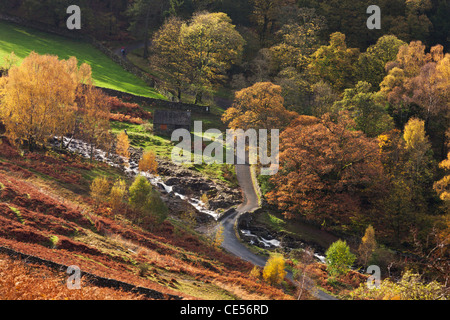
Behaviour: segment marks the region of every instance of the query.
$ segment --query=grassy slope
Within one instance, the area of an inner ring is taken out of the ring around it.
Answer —
[[[81,41],[74,40],[55,35],[45,33],[10,23],[0,22],[0,64],[4,63],[2,59],[13,51],[21,61],[33,51],[42,54],[49,54],[56,55],[62,59],[66,59],[72,56],[76,56],[80,63],[88,63],[92,68],[94,81],[97,86],[113,89],[139,95],[153,98],[164,99],[165,97],[148,87],[141,79],[126,71],[100,51],[88,43]]]

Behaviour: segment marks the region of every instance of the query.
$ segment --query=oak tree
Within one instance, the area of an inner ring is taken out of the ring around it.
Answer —
[[[281,129],[287,126],[290,122],[295,113],[285,109],[284,105],[284,100],[281,94],[281,87],[269,82],[257,83],[236,93],[233,106],[226,111],[222,117],[222,121],[227,124],[230,129]]]
[[[346,117],[341,117],[338,123],[332,122],[328,114],[320,118],[301,116],[291,123],[280,135],[280,170],[270,180],[274,187],[266,196],[268,201],[279,208],[287,217],[294,217],[298,215],[322,225],[322,227],[331,229],[337,226],[346,229],[351,228],[352,222],[364,217],[376,196],[376,191],[384,177],[379,155],[377,142],[365,136],[362,132],[354,130],[354,122]]]

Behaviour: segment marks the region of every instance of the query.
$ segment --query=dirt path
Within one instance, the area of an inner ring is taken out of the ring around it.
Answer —
[[[124,46],[127,54],[135,50],[136,50],[140,49],[144,47],[144,43],[142,42],[135,42]],[[122,57],[121,48],[123,47],[120,47],[113,50],[114,53],[119,56]],[[149,42],[149,47],[151,44],[151,42]],[[126,60],[126,57],[125,58]]]

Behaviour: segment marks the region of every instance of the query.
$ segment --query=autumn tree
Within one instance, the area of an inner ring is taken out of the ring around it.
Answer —
[[[337,92],[333,89],[331,85],[323,81],[318,82],[311,85],[311,115],[317,117],[321,117],[325,114],[333,112],[333,106],[335,102],[339,100],[339,96]]]
[[[168,215],[169,211],[167,206],[164,201],[163,201],[159,192],[155,190],[152,190],[148,196],[146,207],[147,210],[150,214],[153,219],[154,223],[157,225],[159,225],[165,221]]]
[[[375,235],[375,229],[370,224],[366,229],[365,233],[358,248],[358,252],[360,260],[360,261],[363,265],[367,265],[374,251],[376,250],[377,246]]]
[[[359,49],[353,48],[348,48],[346,43],[344,34],[338,32],[331,34],[329,45],[321,46],[317,51],[313,53],[310,65],[311,71],[334,87],[336,90],[341,91],[346,88],[352,87],[355,84],[357,63],[359,55]]]
[[[331,245],[328,249],[325,254],[326,256],[326,260],[327,268],[329,272],[332,276],[339,276],[345,274],[349,271],[355,260],[356,256],[352,254],[349,247],[346,242],[347,241],[338,240]]]
[[[152,42],[152,50],[153,54],[150,60],[151,66],[160,73],[162,74],[170,89],[175,90],[175,94],[180,102],[182,98],[182,91],[186,88],[188,67],[187,60],[187,47],[180,38],[180,34],[183,21],[177,17],[171,17],[166,20],[161,28],[154,34]]]
[[[224,240],[224,229],[223,225],[220,225],[214,234],[213,242],[213,246],[217,247],[217,248],[221,246]]]
[[[429,171],[433,169],[433,160],[430,151],[431,145],[425,131],[425,121],[416,118],[412,118],[408,122],[405,127],[403,136],[405,141],[405,149],[407,153],[407,170],[408,174],[414,182],[420,184],[432,178],[433,173]]]
[[[139,215],[137,219],[139,223],[143,222],[148,221],[147,217],[151,217],[153,223],[159,224],[163,222],[166,218],[168,214],[168,209],[167,207],[156,190],[154,190],[149,182],[145,177],[138,175],[129,189],[129,203]]]
[[[91,160],[94,160],[94,149],[103,145],[110,140],[109,131],[110,127],[109,122],[110,107],[107,103],[105,94],[99,89],[92,86],[83,86],[77,95],[77,122],[72,136],[75,136],[82,139],[90,145],[90,152]]]
[[[116,151],[118,155],[123,157],[128,160],[128,159],[130,156],[129,149],[130,145],[127,133],[123,131],[122,132],[121,131],[117,137],[117,140]]]
[[[212,90],[215,85],[226,79],[226,73],[232,65],[236,64],[241,58],[245,42],[227,15],[219,12],[213,13],[202,12],[195,14],[189,22],[185,22],[176,17],[169,18],[163,26],[154,36],[154,44],[155,62],[159,70],[163,70],[163,73],[167,75],[168,82],[177,90],[177,97],[181,98],[181,92],[186,85],[196,93],[195,103],[201,102],[202,94],[206,91]]]
[[[316,10],[309,8],[300,8],[296,18],[281,27],[277,34],[280,38],[280,42],[271,47],[270,49],[274,57],[275,62],[280,70],[291,66],[300,72],[304,70],[309,63],[310,55],[312,54],[319,48],[320,42],[319,33],[325,28],[326,24],[324,18],[316,14]]]
[[[433,151],[442,158],[446,156],[445,143],[445,133],[450,122],[450,110],[448,102],[450,98],[449,92],[450,86],[449,76],[450,60],[450,55],[443,52],[443,47],[439,45],[433,47],[427,52],[424,44],[417,41],[401,47],[395,61],[386,65],[389,71],[380,86],[382,91],[390,105],[390,111],[398,128],[403,127],[411,117],[417,117],[425,120],[426,129],[433,143]]]
[[[450,210],[450,174],[446,174],[441,180],[437,181],[434,185],[434,189],[439,195],[440,199],[448,203]],[[450,152],[447,157],[447,159],[443,160],[439,165],[439,167],[447,172],[450,172]]]
[[[400,47],[407,44],[393,35],[384,35],[377,40],[377,43],[367,48],[365,52],[361,53],[358,59],[358,69],[357,71],[359,80],[365,81],[370,83],[374,89],[378,90],[380,84],[386,75],[385,67],[388,62],[395,61]]]
[[[33,52],[25,59],[20,66],[14,66],[10,69],[7,77],[2,77],[0,81],[0,95],[1,101],[0,116],[6,128],[6,133],[11,141],[17,141],[26,142],[30,150],[34,150],[38,144],[44,145],[48,139],[71,132],[75,122],[75,98],[78,76],[73,73],[78,73],[80,69],[71,67],[77,64],[75,57],[68,60],[60,60],[55,56],[46,55],[42,56]]]
[[[14,52],[11,52],[11,53],[3,58],[3,62],[0,66],[0,77],[5,76],[7,75],[12,66],[16,65],[18,61],[18,59]]]
[[[294,111],[300,114],[310,115],[312,113],[312,109],[313,89],[309,79],[309,74],[307,71],[299,72],[293,67],[289,67],[280,71],[274,80],[274,84],[279,85],[282,89],[282,94],[284,101],[285,108],[291,111]]]
[[[137,209],[141,209],[145,207],[147,200],[148,195],[152,192],[152,187],[148,180],[144,176],[138,175],[129,189],[129,202],[133,207]]]
[[[284,100],[281,94],[281,87],[268,82],[257,83],[250,87],[242,90],[235,94],[235,100],[233,106],[227,110],[222,117],[222,121],[227,124],[230,129],[281,129],[287,126],[295,113],[286,110],[283,104]]]
[[[360,81],[354,88],[345,89],[342,100],[336,102],[333,106],[339,110],[345,110],[349,111],[351,116],[356,124],[356,129],[362,131],[371,137],[375,137],[384,132],[388,131],[394,127],[394,123],[388,112],[381,95],[371,91],[371,86],[369,83]]]
[[[188,46],[186,54],[188,61],[187,77],[192,87],[196,93],[195,104],[201,102],[203,92],[209,90],[216,84],[221,82],[226,79],[226,72],[235,64],[240,61],[245,43],[245,41],[236,29],[231,20],[225,13],[202,13],[194,14],[189,24],[183,24],[180,31],[181,42]]]
[[[384,177],[380,160],[377,142],[365,136],[362,132],[354,130],[354,122],[342,115],[337,123],[332,122],[328,114],[320,118],[301,116],[291,123],[280,135],[280,167],[278,173],[270,179],[274,189],[266,195],[268,202],[276,206],[288,217],[294,217],[298,215],[330,229],[334,228],[347,229],[351,228],[351,222],[364,217],[374,205],[373,200],[377,198],[377,192]]]
[[[449,296],[448,290],[446,286],[436,281],[427,281],[420,274],[409,271],[405,271],[399,281],[393,282],[390,278],[385,279],[380,283],[380,287],[375,290],[371,290],[364,284],[350,293],[351,297],[355,299],[380,300],[447,300]]]
[[[284,278],[286,274],[285,267],[285,261],[282,255],[278,254],[272,254],[269,258],[264,268],[262,273],[263,277],[264,280],[271,284],[279,284]]]
[[[295,259],[296,257],[297,263],[293,271],[294,275],[294,280],[296,280],[298,293],[297,296],[297,300],[301,300],[305,291],[311,290],[313,288],[314,284],[313,280],[308,276],[307,271],[310,266],[316,262],[316,258],[315,258],[313,249],[309,247],[304,249],[300,249],[300,254],[295,254]]]
[[[395,130],[378,137],[381,156],[385,172],[389,179],[384,186],[388,193],[383,197],[379,197],[378,202],[383,213],[378,222],[377,230],[381,232],[390,243],[398,245],[403,241],[412,241],[411,230],[416,229],[421,230],[420,234],[421,240],[425,239],[430,230],[427,218],[429,212],[437,211],[435,195],[432,191],[436,166],[433,159],[429,141],[425,131],[424,120],[412,118],[406,125],[403,132]]]
[[[157,174],[158,162],[157,164],[156,158],[156,154],[152,151],[148,151],[144,153],[139,163],[139,170],[143,172],[146,172],[152,174]]]

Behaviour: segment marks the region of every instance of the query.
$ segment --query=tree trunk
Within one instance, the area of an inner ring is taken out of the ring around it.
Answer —
[[[148,7],[145,20],[144,37],[144,49],[143,58],[146,59],[149,57],[149,21],[151,9],[151,7],[149,4]]]
[[[194,104],[197,105],[197,104],[202,102],[202,92],[200,91],[196,93],[195,101]]]

